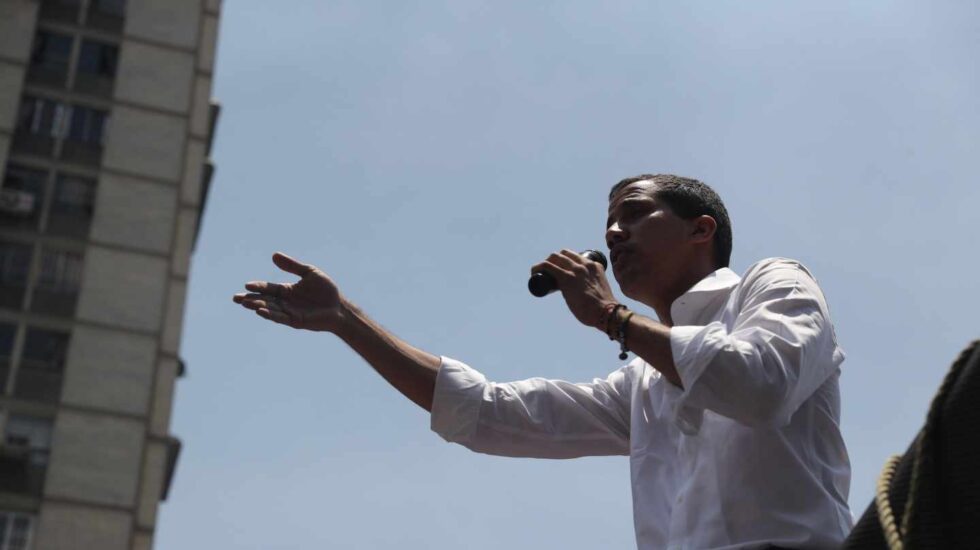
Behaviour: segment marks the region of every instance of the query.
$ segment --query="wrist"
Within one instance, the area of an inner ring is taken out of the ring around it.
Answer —
[[[602,303],[602,307],[595,323],[590,325],[608,335],[610,334],[610,327],[617,312],[623,310],[627,307],[614,301],[611,301]]]
[[[354,329],[359,319],[359,310],[356,305],[341,296],[337,305],[332,326],[329,331],[342,338],[348,337]]]

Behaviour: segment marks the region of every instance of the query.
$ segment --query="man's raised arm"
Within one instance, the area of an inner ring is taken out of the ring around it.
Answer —
[[[302,263],[284,254],[276,253],[272,258],[275,265],[286,272],[299,276],[300,280],[294,283],[276,283],[261,281],[251,281],[244,286],[250,292],[234,294],[233,300],[266,319],[298,329],[331,332],[339,337],[370,364],[381,376],[404,395],[423,408],[431,411],[436,378],[442,359],[406,343],[376,323],[342,295],[333,280],[315,266]]]

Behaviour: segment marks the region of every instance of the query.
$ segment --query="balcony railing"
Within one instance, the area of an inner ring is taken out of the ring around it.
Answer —
[[[49,451],[44,449],[33,449],[0,445],[0,492],[6,492],[36,496],[42,496]]]
[[[109,77],[99,75],[95,75],[82,72],[78,72],[75,77],[74,90],[81,93],[103,97],[111,97],[114,84],[114,79]]]
[[[15,133],[12,145],[12,150],[18,153],[40,156],[52,156],[54,149],[55,139],[48,135],[32,133],[28,131],[20,130]]]
[[[70,0],[46,0],[41,3],[39,16],[41,20],[48,21],[53,21],[63,23],[76,23],[78,19],[79,9],[79,2]]]
[[[28,68],[27,79],[28,83],[51,87],[60,88],[64,88],[67,77],[67,64],[41,63],[34,63]]]
[[[124,16],[120,13],[112,13],[100,9],[96,3],[92,3],[89,8],[86,19],[86,25],[98,29],[109,32],[118,33],[122,31],[124,23]]]
[[[21,399],[53,403],[57,403],[60,398],[63,374],[57,370],[42,370],[38,368],[31,368],[30,363],[34,363],[25,359],[17,373],[14,389],[14,396]],[[41,366],[45,369],[49,368],[47,364]]]

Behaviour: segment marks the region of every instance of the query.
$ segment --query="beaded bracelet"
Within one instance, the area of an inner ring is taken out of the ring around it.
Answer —
[[[611,303],[606,305],[600,319],[599,325],[602,326],[604,331],[611,340],[615,339],[611,330],[610,323],[616,317],[616,312],[620,309],[626,309],[625,305],[617,303]]]
[[[603,310],[600,314],[599,320],[596,327],[604,327],[608,326],[609,317],[618,304],[616,303],[607,303],[603,308]]]
[[[618,326],[617,333],[617,339],[620,344],[620,349],[619,360],[626,360],[628,357],[628,351],[626,330],[628,323],[634,312],[628,310],[623,319]]]

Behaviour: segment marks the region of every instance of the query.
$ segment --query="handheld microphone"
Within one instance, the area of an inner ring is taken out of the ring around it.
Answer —
[[[559,289],[558,284],[554,277],[548,273],[544,272],[535,272],[531,276],[528,282],[528,288],[531,294],[537,297],[543,297]],[[599,263],[602,267],[604,272],[607,268],[607,260],[602,252],[595,250],[587,250],[580,253],[586,259]]]

